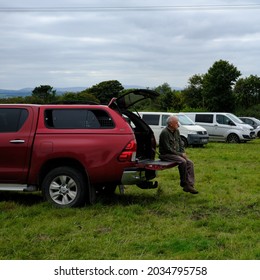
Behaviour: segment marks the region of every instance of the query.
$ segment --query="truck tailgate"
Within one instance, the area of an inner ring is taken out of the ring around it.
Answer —
[[[171,168],[176,166],[178,164],[175,162],[166,161],[156,160],[144,160],[146,161],[141,161],[137,163],[137,167],[146,169],[151,170],[162,170]]]

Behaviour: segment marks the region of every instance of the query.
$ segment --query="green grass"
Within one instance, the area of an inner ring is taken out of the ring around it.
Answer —
[[[142,260],[151,259],[155,260],[176,259],[182,260],[187,259],[247,260],[260,259],[259,231],[260,227],[259,195],[260,185],[260,138],[249,143],[241,144],[210,143],[204,148],[191,148],[187,149],[188,156],[195,162],[196,182],[196,188],[201,192],[197,195],[193,195],[183,192],[179,185],[178,168],[158,172],[159,189],[141,190],[134,186],[128,186],[123,196],[117,191],[113,197],[100,199],[95,205],[76,209],[57,209],[42,200],[41,194],[1,192],[0,197],[0,259],[25,259],[29,260],[36,259],[40,260],[61,259],[91,259],[106,260],[111,259]]]

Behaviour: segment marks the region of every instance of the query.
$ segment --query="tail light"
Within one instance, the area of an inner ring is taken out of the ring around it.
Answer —
[[[120,162],[135,161],[136,157],[136,148],[137,150],[136,140],[131,140],[125,147],[118,157],[118,159]]]

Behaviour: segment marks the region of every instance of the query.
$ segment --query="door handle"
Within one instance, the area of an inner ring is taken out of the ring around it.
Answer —
[[[25,143],[25,140],[20,139],[16,139],[14,140],[10,140],[10,143],[18,144],[23,143]]]

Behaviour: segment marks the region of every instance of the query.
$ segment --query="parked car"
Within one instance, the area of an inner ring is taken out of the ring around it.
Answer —
[[[208,134],[205,128],[201,126],[197,125],[189,118],[185,114],[165,112],[138,112],[141,118],[150,126],[154,133],[157,144],[159,143],[159,137],[161,132],[167,125],[166,121],[168,117],[174,115],[178,117],[179,123],[179,129],[181,137],[185,147],[190,146],[202,146],[208,143]]]
[[[208,132],[210,142],[211,141],[225,141],[231,143],[247,142],[255,138],[255,133],[252,126],[249,125],[242,122],[239,118],[234,115],[230,113],[212,112],[198,112],[188,113],[184,113],[193,120],[196,124],[200,125],[205,128]]]
[[[130,106],[141,100],[152,97],[156,97],[156,92],[148,90],[134,90],[118,98],[112,99],[108,106],[100,105],[64,105],[0,104],[0,190],[7,191],[42,191],[44,197],[55,206],[64,207],[72,207],[79,206],[87,202],[94,202],[96,194],[102,192],[106,194],[114,192],[117,185],[135,185],[144,189],[157,187],[157,182],[152,180],[156,177],[157,171],[176,166],[172,163],[154,160],[156,144],[154,135],[151,129],[140,117],[128,110]],[[133,126],[129,125],[124,116],[130,120]]]
[[[252,117],[239,117],[243,122],[247,124],[252,126],[254,129],[256,136],[260,138],[260,120],[256,118]]]

